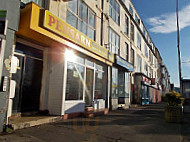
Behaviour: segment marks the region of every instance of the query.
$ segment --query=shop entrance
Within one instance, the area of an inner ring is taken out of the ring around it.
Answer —
[[[16,81],[16,85],[15,96],[13,100],[13,113],[24,112],[37,112],[39,109],[40,100],[41,84],[42,73],[43,65],[43,61],[42,59],[31,56],[25,54],[15,53],[15,55],[19,60],[19,69],[18,69],[16,74],[13,74],[12,79]]]
[[[149,104],[149,92],[148,94],[149,90],[148,92],[148,86],[142,85],[141,92],[141,103],[142,105],[146,105]]]
[[[94,70],[89,68],[86,68],[86,82],[85,97],[85,102],[86,106],[92,106],[93,98],[93,86],[94,82],[93,84],[94,74]]]

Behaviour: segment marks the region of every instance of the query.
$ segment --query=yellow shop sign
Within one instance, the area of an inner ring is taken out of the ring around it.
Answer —
[[[91,39],[86,36],[82,33],[77,30],[68,24],[57,17],[53,15],[53,14],[46,10],[45,13],[44,21],[43,26],[47,29],[69,40],[79,45],[80,45],[88,50],[92,51],[92,52],[97,54],[102,57],[103,57],[112,61],[114,60],[113,58],[113,54],[110,55],[110,52],[108,55],[108,50],[101,46]]]

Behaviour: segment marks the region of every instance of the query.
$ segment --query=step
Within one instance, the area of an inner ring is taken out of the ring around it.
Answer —
[[[100,109],[102,110],[97,110],[85,112],[83,113],[84,117],[88,118],[92,118],[97,116],[106,115],[108,114],[109,110],[110,109]]]
[[[56,122],[61,120],[63,119],[59,116],[41,116],[43,117],[36,116],[36,117],[34,116],[32,117],[22,117],[14,119],[11,119],[9,122],[9,127],[14,130],[26,128],[35,126],[44,124]]]

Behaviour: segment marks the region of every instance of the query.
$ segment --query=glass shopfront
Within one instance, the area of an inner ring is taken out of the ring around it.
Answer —
[[[118,69],[113,67],[112,70],[112,98],[118,98]]]
[[[93,101],[96,99],[102,99],[106,100],[106,94],[107,82],[106,78],[107,74],[107,70],[106,65],[82,55],[73,55],[76,57],[70,58],[72,59],[66,57],[67,59],[67,72],[66,97],[66,101],[73,100],[82,100],[84,101],[86,106],[93,106]]]
[[[83,100],[83,88],[84,72],[85,69],[84,66],[69,62],[67,64],[67,79],[66,96],[66,100]]]
[[[122,70],[120,70],[116,68],[113,67],[112,70],[112,98],[116,98],[121,97],[128,98],[129,96],[130,86],[129,73]]]
[[[142,84],[141,93],[141,104],[144,105],[149,104],[149,87],[145,85]]]

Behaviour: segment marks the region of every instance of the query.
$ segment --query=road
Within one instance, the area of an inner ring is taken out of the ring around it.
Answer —
[[[64,120],[56,123],[43,125],[25,129],[15,131],[11,134],[5,135],[0,136],[0,142],[169,142],[167,141],[176,142],[190,142],[190,124],[186,122],[190,120],[187,116],[185,119],[186,121],[183,124],[166,123],[164,119],[164,104],[153,104],[155,105],[144,106],[136,108],[132,108],[127,110],[120,110],[112,111],[106,116],[101,116],[90,119],[86,118],[77,118],[68,120]]]

